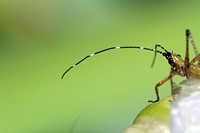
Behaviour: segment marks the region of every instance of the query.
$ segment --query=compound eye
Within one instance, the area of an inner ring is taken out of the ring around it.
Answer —
[[[176,54],[180,57],[182,56],[180,54]]]

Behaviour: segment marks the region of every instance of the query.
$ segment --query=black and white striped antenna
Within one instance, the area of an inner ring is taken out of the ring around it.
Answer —
[[[143,47],[137,46],[117,46],[104,49],[103,49],[92,54],[90,54],[86,56],[70,67],[64,72],[61,78],[62,80],[67,72],[68,73],[72,68],[73,68],[78,65],[82,62],[88,58],[103,52],[116,49],[127,49],[131,48],[145,50],[151,51],[155,53],[154,56],[154,58],[151,66],[153,66],[155,62],[157,52],[158,53],[159,53],[163,55],[163,52],[162,52],[158,50],[157,51],[157,47],[159,47],[165,51],[164,53],[168,52],[165,48],[160,45],[156,44],[158,45],[155,45],[155,49]]]

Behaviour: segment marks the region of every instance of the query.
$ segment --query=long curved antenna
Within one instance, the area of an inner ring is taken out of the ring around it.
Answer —
[[[149,48],[142,47],[136,46],[118,46],[116,47],[112,47],[101,50],[94,53],[86,56],[79,61],[75,64],[68,68],[63,74],[61,78],[62,80],[63,78],[64,77],[66,73],[79,64],[88,58],[103,52],[115,49],[121,49],[130,48],[134,48],[138,49],[151,51],[157,53],[164,54],[160,51]],[[165,50],[162,46],[158,46],[164,49]]]
[[[155,63],[157,52],[158,52],[157,47],[159,47],[165,51],[167,53],[168,52],[164,47],[159,44],[157,44],[155,45],[155,49],[154,53],[155,51],[154,56],[151,66],[152,67],[153,67]]]

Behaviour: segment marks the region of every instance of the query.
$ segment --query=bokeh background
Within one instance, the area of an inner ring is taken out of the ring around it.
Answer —
[[[170,68],[166,60],[162,57],[158,55],[154,68],[150,67],[153,57],[153,53],[136,49],[126,49],[107,52],[89,59],[70,71],[63,80],[60,79],[63,72],[69,67],[85,56],[94,52],[111,46],[128,45],[135,45],[153,48],[158,43],[163,45],[166,49],[181,54],[184,58],[185,48],[185,29],[190,28],[197,44],[200,44],[200,1],[170,0],[165,1],[157,0],[46,0],[36,0],[32,1],[24,0],[1,0],[0,3],[0,115],[0,133],[71,133],[72,129],[74,133],[120,133],[132,123],[138,112],[148,105],[147,101],[155,98],[154,87],[156,83],[168,75]],[[165,97],[170,95],[170,87],[169,82],[159,88],[161,97]],[[177,83],[185,78],[173,78]],[[192,53],[190,58],[195,57]],[[193,49],[189,52],[193,53]]]

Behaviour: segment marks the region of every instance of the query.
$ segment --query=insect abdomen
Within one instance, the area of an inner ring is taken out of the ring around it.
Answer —
[[[189,71],[190,73],[190,77],[198,79],[200,79],[200,69],[199,65],[190,65]]]

